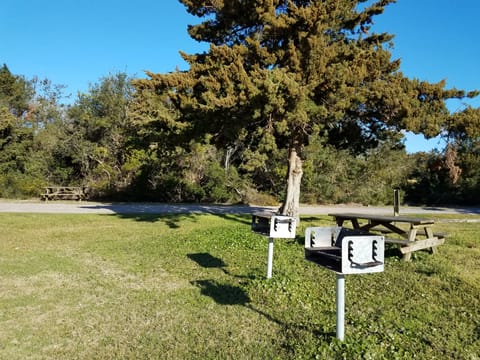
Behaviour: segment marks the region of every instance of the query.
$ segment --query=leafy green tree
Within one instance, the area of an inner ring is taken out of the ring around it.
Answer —
[[[133,132],[128,113],[133,89],[128,77],[124,72],[101,78],[99,83],[91,85],[87,93],[79,94],[77,101],[68,109],[67,138],[64,146],[70,148],[63,157],[76,168],[75,172],[79,174],[85,185],[89,186],[95,196],[107,196],[123,190],[131,184],[133,174],[139,169],[135,166],[139,153],[129,151],[133,148],[130,144]]]
[[[0,106],[6,108],[14,117],[21,118],[29,109],[29,105],[34,93],[31,83],[21,76],[15,75],[11,73],[6,64],[4,64],[0,69]]]
[[[332,144],[348,147],[356,139],[356,147],[374,146],[389,138],[401,128],[434,136],[444,127],[449,116],[445,103],[446,99],[477,95],[454,89],[445,89],[444,81],[434,84],[405,77],[399,70],[400,61],[391,59],[389,49],[392,35],[371,33],[373,17],[382,13],[385,7],[395,0],[364,1],[338,0],[315,1],[295,0],[181,0],[189,13],[204,19],[200,24],[190,26],[188,31],[194,39],[211,43],[208,52],[193,55],[181,54],[190,66],[188,71],[159,74],[148,72],[149,79],[136,81],[135,86],[139,92],[137,101],[142,104],[144,117],[156,112],[152,98],[159,97],[175,108],[176,116],[170,119],[179,128],[186,128],[194,135],[213,134],[212,142],[221,147],[228,147],[240,138],[244,138],[245,158],[260,168],[272,154],[284,149],[288,160],[287,183],[284,202],[281,210],[282,214],[296,215],[298,210],[305,149],[310,135],[321,134],[328,137]]]
[[[0,69],[0,185],[0,196],[9,197],[23,196],[32,193],[34,187],[35,187],[28,174],[28,163],[33,141],[34,133],[32,128],[26,125],[25,118],[29,110],[29,103],[32,97],[32,88],[30,83],[22,77],[12,74],[5,64]]]
[[[31,97],[28,106],[28,111],[25,115],[25,121],[27,125],[31,127],[36,131],[43,129],[49,124],[54,123],[62,123],[65,117],[66,105],[62,104],[62,100],[67,97],[64,95],[65,85],[54,84],[48,79],[41,79],[35,77],[29,81],[33,91],[32,99]]]
[[[467,204],[472,205],[480,203],[480,110],[468,106],[452,115],[442,135],[447,145],[442,152],[421,153],[416,155],[416,166],[411,175],[411,180],[406,187],[408,200],[414,203],[427,204]]]
[[[0,70],[0,141],[1,195],[8,197],[17,197],[36,196],[41,192],[41,187],[49,183],[56,183],[60,178],[69,184],[69,164],[64,164],[58,161],[58,154],[63,150],[59,146],[62,138],[65,110],[60,101],[63,97],[63,86],[53,84],[47,79],[41,80],[36,77],[27,81],[23,76],[11,74],[8,68],[5,64]]]
[[[462,194],[461,198],[457,198],[457,204],[460,200],[464,200],[460,203],[471,205],[478,205],[480,202],[480,147],[478,141],[476,146],[469,151],[463,151],[459,153],[459,165],[462,170],[461,176],[458,185],[460,187]]]
[[[458,186],[461,190],[461,198],[465,204],[478,205],[480,202],[480,109],[474,109],[467,107],[458,117],[456,121],[452,121],[454,127],[450,129],[449,135],[458,159],[456,163],[461,171],[458,181]]]
[[[382,143],[377,148],[371,149],[359,155],[355,155],[348,149],[339,149],[328,143],[328,139],[316,138],[312,136],[305,150],[304,173],[302,187],[302,201],[308,203],[351,203],[374,204],[391,204],[393,199],[393,189],[403,187],[413,169],[415,164],[412,158],[396,143]]]

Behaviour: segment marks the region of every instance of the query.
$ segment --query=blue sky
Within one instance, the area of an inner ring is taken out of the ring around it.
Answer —
[[[134,1],[118,0],[1,0],[0,17],[0,64],[5,63],[14,74],[24,75],[28,78],[35,76],[49,79],[55,83],[67,85],[67,92],[75,94],[79,91],[87,91],[90,83],[96,83],[101,77],[118,72],[126,72],[133,76],[143,76],[143,71],[164,72],[172,71],[177,67],[184,69],[186,65],[178,54],[180,50],[190,53],[201,51],[207,45],[197,43],[189,37],[186,31],[187,25],[199,21],[189,15],[177,0],[138,0]],[[469,90],[480,88],[480,45],[477,26],[480,0],[399,0],[396,4],[390,5],[383,14],[375,18],[374,31],[384,31],[395,34],[393,56],[402,60],[401,70],[408,76],[434,82],[445,79],[448,86]],[[422,136],[414,137],[408,135],[406,144],[409,152],[426,151],[443,145],[437,140],[426,142]],[[480,98],[468,102],[471,106],[480,107]],[[454,111],[463,104],[453,102],[448,105]]]

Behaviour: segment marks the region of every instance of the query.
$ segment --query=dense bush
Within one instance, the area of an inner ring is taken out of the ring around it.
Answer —
[[[415,167],[410,176],[410,181],[405,185],[406,199],[409,203],[424,204],[443,205],[447,204],[466,205],[475,205],[480,203],[480,154],[474,151],[458,152],[458,157],[456,161],[456,174],[452,174],[452,169],[449,168],[445,155],[435,152],[427,154],[417,154]]]
[[[402,150],[393,149],[386,145],[380,147],[363,154],[355,156],[346,150],[338,150],[330,146],[322,146],[319,140],[312,140],[306,151],[307,155],[302,192],[303,201],[309,203],[345,203],[378,204],[391,204],[393,200],[393,189],[400,188],[405,184],[413,165],[413,159]]]

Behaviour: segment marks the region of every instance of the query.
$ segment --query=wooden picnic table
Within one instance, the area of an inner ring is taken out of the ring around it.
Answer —
[[[51,200],[76,200],[81,201],[84,197],[84,191],[83,187],[71,186],[48,186],[44,188],[44,193],[41,194],[41,198],[46,201]]]
[[[436,247],[444,243],[445,239],[444,234],[437,234],[433,232],[434,220],[430,219],[401,216],[396,216],[378,215],[355,213],[331,213],[330,216],[334,217],[338,226],[343,226],[345,221],[350,221],[354,229],[366,232],[375,231],[381,232],[385,234],[391,233],[400,235],[400,239],[385,237],[385,242],[400,245],[400,250],[403,255],[403,260],[408,261],[411,257],[411,253],[418,250],[426,249],[430,249],[431,253],[435,253]]]

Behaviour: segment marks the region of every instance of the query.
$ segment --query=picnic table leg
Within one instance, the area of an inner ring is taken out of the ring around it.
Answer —
[[[410,229],[410,230],[408,234],[408,241],[410,242],[414,242],[416,239],[417,232],[417,228],[413,226]]]
[[[426,238],[429,239],[435,237],[435,235],[434,235],[431,227],[425,226],[424,230],[425,232]],[[435,246],[433,246],[429,248],[429,252],[432,254],[434,254],[438,251],[437,250]]]
[[[352,219],[351,221],[354,229],[359,229],[360,227],[359,223],[357,219]]]
[[[417,231],[417,228],[412,225],[408,233],[408,240],[411,244],[412,243],[416,240]],[[406,262],[410,261],[411,259],[411,252],[406,252],[408,253],[403,254],[402,260]]]

